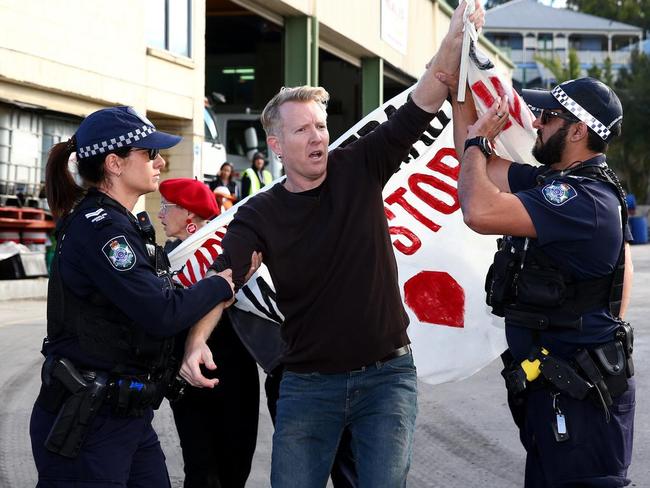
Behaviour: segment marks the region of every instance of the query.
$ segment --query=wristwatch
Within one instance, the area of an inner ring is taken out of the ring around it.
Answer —
[[[477,146],[488,159],[493,153],[491,144],[487,138],[482,136],[478,136],[473,138],[466,140],[464,146],[464,150],[466,150],[471,146]]]

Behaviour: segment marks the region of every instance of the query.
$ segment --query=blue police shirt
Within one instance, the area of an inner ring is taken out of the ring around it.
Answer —
[[[536,167],[524,164],[512,163],[508,175],[511,192],[520,199],[529,214],[537,233],[537,239],[530,239],[529,248],[537,247],[561,267],[571,273],[575,279],[582,280],[598,278],[613,273],[618,260],[623,238],[620,205],[615,189],[608,184],[583,177],[551,173],[541,185],[537,183],[538,176],[548,171],[547,167]],[[599,307],[582,315],[582,330],[554,329],[540,333],[540,343],[552,353],[564,357],[571,357],[581,345],[602,343],[612,340],[617,323],[610,313],[608,307]],[[516,359],[526,358],[534,344],[531,330],[513,326],[506,326],[507,343]],[[605,157],[601,155],[583,163],[583,165],[604,163]],[[513,243],[520,250],[524,244],[524,238],[514,238]]]
[[[232,292],[227,282],[221,277],[212,277],[201,280],[189,289],[164,289],[162,278],[158,277],[150,261],[144,239],[134,223],[135,219],[126,209],[112,199],[110,206],[98,199],[103,195],[95,190],[90,190],[78,215],[73,216],[64,234],[60,236],[60,253],[59,270],[63,283],[73,293],[82,299],[96,293],[101,294],[149,334],[158,338],[170,337],[193,325],[219,303],[232,298]],[[78,360],[87,366],[108,367],[95,361],[90,363],[75,339],[65,338],[46,344],[45,355],[53,353]],[[87,207],[87,199],[98,200]]]

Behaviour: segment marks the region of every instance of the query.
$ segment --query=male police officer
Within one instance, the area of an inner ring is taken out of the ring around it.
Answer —
[[[527,454],[525,487],[611,487],[628,485],[626,476],[631,456],[635,393],[631,355],[631,328],[620,319],[623,272],[629,250],[623,242],[627,218],[622,192],[614,173],[607,167],[605,153],[609,142],[620,133],[622,110],[619,99],[609,87],[591,77],[564,82],[550,91],[524,90],[523,97],[536,113],[537,139],[532,153],[542,166],[538,167],[511,162],[494,155],[491,142],[505,126],[508,118],[507,98],[501,98],[477,121],[472,103],[454,106],[457,151],[462,154],[459,193],[465,223],[481,234],[505,234],[486,282],[487,300],[496,315],[504,316],[509,352],[504,357],[504,372],[511,409]]]

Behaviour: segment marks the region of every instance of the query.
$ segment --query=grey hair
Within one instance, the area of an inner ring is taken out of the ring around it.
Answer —
[[[281,120],[279,110],[281,105],[287,102],[293,101],[304,102],[314,101],[322,108],[325,113],[329,99],[329,94],[323,87],[313,87],[305,85],[297,87],[282,87],[278,93],[268,102],[261,115],[261,121],[268,137],[272,135],[277,136],[281,127],[280,124]]]

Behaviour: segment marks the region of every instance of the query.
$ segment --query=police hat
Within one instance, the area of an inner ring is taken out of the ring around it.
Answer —
[[[622,107],[619,99],[612,89],[603,83],[593,78],[586,77],[564,82],[558,85],[550,91],[542,90],[533,90],[523,89],[523,99],[530,105],[542,109],[565,109],[586,125],[607,143],[613,138],[612,127],[623,119]]]
[[[164,198],[168,201],[186,209],[204,219],[210,219],[220,214],[220,210],[216,202],[215,196],[208,186],[197,180],[189,178],[172,178],[161,182],[159,186],[159,191]]]
[[[182,138],[178,136],[157,131],[154,125],[145,117],[129,106],[118,106],[99,110],[91,114],[83,120],[75,135],[76,140],[77,158],[81,159],[110,152],[122,147],[134,147],[146,149],[165,149],[176,145]]]

